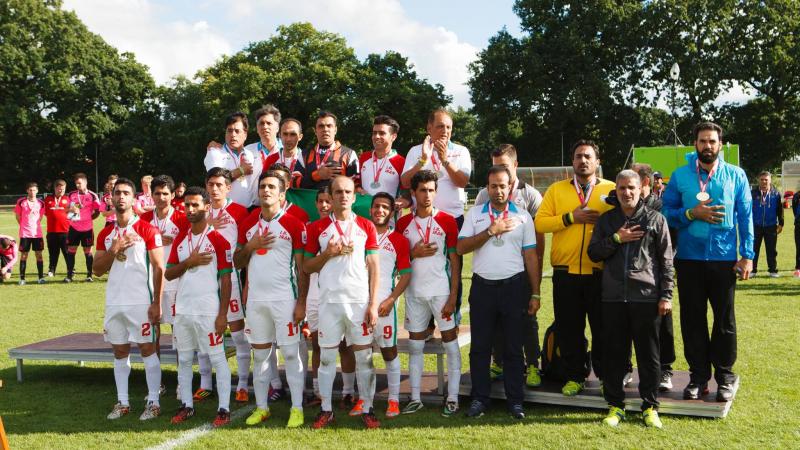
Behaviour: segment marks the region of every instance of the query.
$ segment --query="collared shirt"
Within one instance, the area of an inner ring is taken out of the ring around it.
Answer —
[[[540,192],[532,186],[518,179],[516,189],[510,194],[510,199],[517,208],[525,210],[534,218],[535,218],[543,198]],[[474,204],[479,205],[490,201],[487,188],[481,189],[476,197]]]
[[[27,196],[18,199],[16,203],[14,211],[20,216],[19,229],[20,238],[42,238],[42,233],[41,220],[45,211],[45,204],[43,200],[36,198],[32,201],[28,200]]]
[[[438,188],[434,203],[435,207],[455,217],[461,217],[464,213],[464,206],[466,202],[466,194],[464,189],[456,186],[450,178],[447,171],[439,160],[438,155],[434,149],[432,158],[430,156],[422,169],[426,170],[437,171],[433,164],[433,155],[435,156],[439,169]],[[449,142],[447,152],[448,160],[454,170],[464,173],[468,178],[471,174],[472,162],[469,151],[465,146]],[[411,148],[406,157],[403,173],[407,172],[415,166],[422,155],[423,144]]]
[[[254,202],[255,191],[260,173],[256,173],[257,164],[253,164],[257,157],[252,153],[253,143],[239,151],[238,155],[226,146],[219,148],[211,148],[206,153],[204,164],[206,171],[208,171],[215,167],[219,167],[232,171],[240,167],[243,160],[253,165],[254,169],[252,174],[243,176],[233,180],[229,194],[229,198],[236,203],[248,209]]]
[[[537,245],[533,220],[528,212],[518,208],[514,203],[509,203],[507,218],[513,218],[518,224],[513,230],[491,238],[474,252],[472,263],[473,273],[490,280],[501,280],[509,278],[525,270],[524,261],[522,251],[533,248]],[[475,236],[488,228],[493,223],[489,215],[490,202],[472,207],[467,213],[462,228],[459,234],[459,239]],[[495,218],[502,218],[504,213],[492,210]]]

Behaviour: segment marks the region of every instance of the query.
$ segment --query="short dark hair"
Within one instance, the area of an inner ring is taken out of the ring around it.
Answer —
[[[137,188],[135,184],[131,179],[123,177],[119,177],[116,181],[112,190],[112,192],[115,190],[118,185],[127,185],[131,187],[133,194],[136,194],[137,190]]]
[[[491,175],[502,173],[506,174],[510,183],[512,178],[510,170],[506,167],[502,165],[494,165],[489,168],[487,175],[487,183],[488,185],[488,180]]]
[[[281,114],[278,108],[271,104],[267,104],[256,110],[254,114],[256,123],[262,116],[270,114],[275,118],[276,122],[281,123]]]
[[[635,163],[631,165],[631,170],[632,170],[638,173],[642,181],[646,179],[652,184],[654,180],[652,167],[648,164],[644,163]]]
[[[32,187],[37,187],[38,189],[38,183],[36,182],[28,182],[26,185],[26,190]]]
[[[436,116],[440,114],[444,114],[452,119],[450,112],[446,109],[442,107],[440,107],[431,111],[428,116],[427,120],[427,124],[432,124],[435,120]]]
[[[82,172],[78,172],[73,175],[73,181],[80,179],[88,180],[87,176],[86,174]]]
[[[247,118],[246,114],[240,111],[237,111],[227,116],[225,120],[225,128],[237,122],[241,122],[246,132],[249,127]]]
[[[433,181],[435,183],[435,187],[438,191],[438,176],[435,172],[428,170],[420,170],[411,178],[411,186],[412,190],[416,191],[420,183],[425,183]]]
[[[771,179],[772,175],[771,172],[764,170],[766,171],[762,171],[758,174],[758,178],[760,178],[765,175],[770,177]]]
[[[315,127],[317,122],[321,119],[329,117],[333,118],[334,122],[338,127],[338,117],[330,111],[324,110],[319,111],[319,112],[315,121]]]
[[[280,188],[280,192],[286,192],[287,188],[287,181],[285,176],[282,171],[272,169],[272,166],[270,169],[262,173],[259,177],[259,187],[261,181],[269,177],[276,178],[279,180]]]
[[[7,238],[3,237],[4,238],[0,238],[0,247],[4,248],[8,248],[11,245],[12,239]]]
[[[196,186],[192,186],[187,188],[185,193],[184,198],[188,196],[201,196],[205,205],[210,203],[210,197],[207,191],[202,187]]]
[[[318,201],[321,194],[326,194],[330,196],[331,194],[330,189],[330,185],[326,185],[324,186],[319,188],[316,193],[315,198],[315,202]]]
[[[695,125],[693,131],[694,140],[696,141],[700,132],[705,130],[716,131],[721,142],[723,135],[723,130],[721,126],[715,123],[708,121],[702,122]]]
[[[175,190],[175,184],[173,179],[168,175],[158,175],[153,178],[150,184],[151,191],[154,192],[159,187],[167,187],[172,194]]]
[[[592,140],[584,139],[580,139],[574,143],[571,149],[571,154],[574,159],[575,152],[579,147],[586,146],[590,146],[593,150],[595,154],[596,159],[600,159],[600,153],[598,145]]]
[[[178,183],[177,182],[176,189],[181,187],[185,188],[183,189],[187,188],[187,186],[185,182],[182,181]]]
[[[231,173],[229,170],[219,167],[214,167],[208,171],[205,180],[206,184],[211,178],[217,177],[221,177],[225,178],[226,182],[228,185],[232,184],[232,178]]]
[[[295,118],[290,117],[284,119],[280,122],[279,129],[282,129],[285,124],[290,123],[296,123],[301,132],[301,134],[303,129],[302,124],[299,120]]]
[[[500,144],[497,148],[493,149],[490,154],[491,157],[498,157],[507,156],[513,159],[513,160],[517,160],[517,150],[514,145],[510,144]]]
[[[278,162],[271,165],[268,169],[268,171],[279,172],[287,185],[291,184],[292,174],[290,169],[284,164]],[[261,178],[259,178],[260,183]]]
[[[66,185],[66,181],[63,179],[59,178],[55,180],[54,181],[54,185]]]
[[[379,115],[374,118],[373,122],[373,126],[376,125],[385,125],[389,126],[394,134],[398,134],[400,127],[399,123],[391,117],[387,115]]]
[[[375,194],[374,193],[371,203],[371,207],[374,206],[376,200],[380,199],[384,199],[388,200],[390,205],[390,209],[393,211],[395,207],[395,199],[389,193],[385,192],[379,192]]]
[[[115,180],[119,178],[119,175],[117,174],[109,174],[107,178],[107,181]]]

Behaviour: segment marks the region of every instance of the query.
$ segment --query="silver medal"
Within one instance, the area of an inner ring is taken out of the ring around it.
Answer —
[[[504,241],[503,240],[499,238],[495,238],[494,240],[493,238],[492,244],[496,247],[501,247],[504,245]]]
[[[380,188],[381,184],[381,183],[377,181],[373,181],[370,185],[371,188],[376,189]]]
[[[696,196],[696,199],[701,202],[706,201],[710,199],[710,195],[706,192],[701,192],[698,192]]]
[[[196,273],[198,271],[198,267],[197,266],[190,268],[188,271],[192,273]]]

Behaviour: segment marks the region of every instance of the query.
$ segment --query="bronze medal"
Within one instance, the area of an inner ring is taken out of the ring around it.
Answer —
[[[121,252],[116,254],[115,258],[117,261],[124,262],[127,260],[127,255],[123,252]]]

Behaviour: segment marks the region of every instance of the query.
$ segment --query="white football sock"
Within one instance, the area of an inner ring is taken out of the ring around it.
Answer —
[[[306,385],[305,381],[305,377],[309,369],[310,369],[309,362],[308,342],[303,335],[301,336],[299,344],[299,356],[301,367],[303,374],[303,388],[304,390]]]
[[[231,381],[231,373],[225,353],[221,352],[210,355],[211,362],[217,375],[217,391],[219,402],[219,408],[230,411]]]
[[[342,392],[343,396],[348,394],[353,395],[355,392],[355,386],[356,376],[355,372],[346,373],[342,372],[343,387]]]
[[[363,412],[368,412],[372,407],[375,390],[375,373],[372,355],[373,351],[371,347],[366,349],[360,350],[354,352],[356,364],[356,374],[358,379],[359,399],[363,401]]]
[[[395,357],[393,360],[385,362],[387,371],[388,393],[388,399],[390,400],[399,401],[399,396],[401,376],[401,367],[399,357]]]
[[[268,409],[268,397],[267,393],[268,389],[269,357],[273,351],[272,347],[265,349],[253,349],[254,362],[253,383],[257,407],[266,410]]]
[[[280,376],[278,365],[278,351],[276,343],[272,343],[272,347],[271,348],[275,349],[270,356],[270,367],[269,378],[271,387],[276,390],[279,390],[283,388],[282,382]]]
[[[285,361],[285,373],[291,396],[292,407],[302,409],[303,399],[303,393],[305,372],[303,372],[299,353],[299,342],[293,344],[285,345],[281,348]]]
[[[461,354],[457,339],[455,339],[449,342],[443,342],[443,347],[445,348],[446,354],[448,373],[448,395],[447,400],[458,402],[458,398],[460,386],[461,370]]]
[[[411,401],[421,401],[420,395],[422,374],[424,362],[424,356],[423,352],[425,344],[425,340],[419,340],[409,339],[408,343],[409,347],[409,379],[411,390]]]
[[[148,389],[148,401],[160,407],[159,398],[159,394],[161,383],[161,370],[159,358],[156,353],[154,353],[147,357],[143,358],[144,368],[145,366],[146,381]]]
[[[114,360],[114,375],[117,391],[119,403],[125,406],[130,406],[128,390],[128,381],[131,370],[130,357]]]
[[[240,331],[231,332],[231,336],[236,348],[237,370],[238,377],[237,390],[243,389],[247,390],[249,382],[251,358],[251,348],[243,330],[238,330]]]
[[[322,401],[321,408],[322,411],[332,411],[332,405],[331,400],[334,380],[336,375],[336,360],[338,353],[338,348],[321,348],[320,355],[320,365],[318,371],[320,397]]]
[[[313,392],[318,398],[319,396],[319,382],[318,378],[313,378],[312,381],[312,386]]]
[[[209,391],[213,391],[212,380],[212,369],[210,360],[208,354],[198,352],[197,358],[198,360],[198,369],[200,376],[200,388]]]
[[[193,366],[194,351],[178,352],[179,359],[178,370],[178,381],[180,388],[181,401],[186,407],[193,408],[192,382],[193,374]]]

